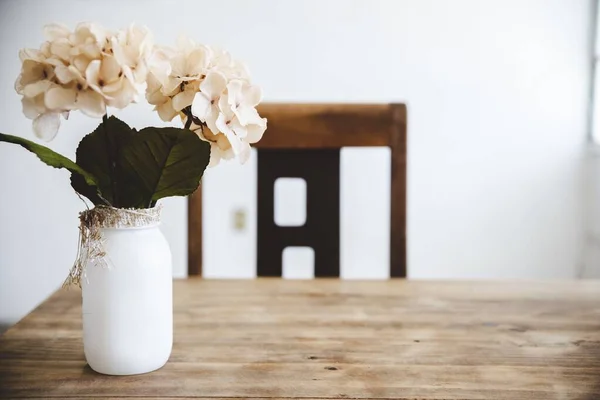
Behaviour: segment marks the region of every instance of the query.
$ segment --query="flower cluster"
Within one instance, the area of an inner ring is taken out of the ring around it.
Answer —
[[[250,152],[250,145],[260,140],[266,128],[266,119],[259,117],[256,107],[263,97],[260,88],[251,84],[248,72],[243,64],[232,59],[229,53],[198,44],[186,38],[181,38],[176,48],[157,48],[153,58],[153,66],[148,76],[148,83],[146,96],[149,103],[155,105],[155,109],[163,120],[168,121],[179,115],[200,138],[211,143],[211,155],[210,166],[215,165],[222,159],[236,158],[243,163],[248,159]]]
[[[19,54],[22,64],[21,72],[15,84],[15,90],[22,95],[23,112],[28,118],[33,119],[33,128],[36,135],[45,140],[54,139],[60,125],[60,115],[67,119],[70,111],[79,110],[90,117],[101,117],[106,114],[106,107],[123,108],[135,101],[143,94],[153,48],[152,36],[147,28],[134,25],[125,30],[111,32],[95,24],[81,22],[73,32],[63,26],[56,24],[46,26],[44,31],[47,41],[38,49],[23,49]]]
[[[226,52],[196,43],[186,38],[181,38],[175,48],[154,46],[152,36],[147,28],[133,25],[127,29],[113,32],[91,23],[80,23],[74,31],[54,23],[45,27],[46,42],[38,49],[25,49],[20,52],[22,64],[21,73],[15,84],[16,91],[21,94],[24,114],[33,121],[34,133],[44,140],[52,140],[59,129],[61,116],[67,119],[70,111],[79,110],[90,117],[103,117],[107,107],[123,108],[135,101],[146,91],[146,98],[155,108],[162,120],[169,121],[178,116],[203,140],[211,144],[211,165],[215,165],[222,159],[238,158],[242,163],[249,158],[251,144],[260,140],[266,128],[266,119],[260,117],[256,108],[262,97],[260,88],[251,84],[248,72],[243,64],[235,60]]]

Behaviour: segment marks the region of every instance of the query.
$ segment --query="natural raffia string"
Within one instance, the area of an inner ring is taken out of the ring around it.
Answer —
[[[81,278],[85,279],[87,266],[98,266],[107,267],[108,265],[104,248],[104,238],[102,232],[102,228],[127,228],[144,227],[156,225],[160,222],[160,216],[163,205],[157,205],[156,207],[147,209],[123,209],[106,206],[98,206],[94,208],[80,213],[79,238],[77,256],[74,264],[70,271],[69,275],[63,285],[64,287],[74,285],[81,287]]]

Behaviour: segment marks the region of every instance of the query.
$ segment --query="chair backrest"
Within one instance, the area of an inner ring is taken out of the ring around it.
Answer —
[[[388,146],[391,150],[390,277],[406,277],[406,158],[407,146],[406,123],[406,107],[402,104],[273,104],[259,105],[259,113],[268,119],[268,128],[262,140],[255,145],[258,153],[257,218],[257,276],[282,276],[282,250],[288,246],[308,246],[313,248],[315,255],[315,277],[339,277],[339,201],[340,149],[344,147],[363,146]],[[274,182],[281,177],[301,177],[307,182],[307,220],[305,225],[300,227],[280,227],[274,223]],[[200,188],[189,200],[188,227],[188,275],[201,275],[202,261],[202,196]]]

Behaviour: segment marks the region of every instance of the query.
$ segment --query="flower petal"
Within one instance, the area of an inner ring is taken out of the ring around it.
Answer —
[[[221,134],[215,135],[214,139],[213,139],[219,148],[222,152],[227,151],[232,149],[231,145],[227,138],[224,134],[220,133]]]
[[[34,98],[22,97],[21,101],[22,103],[23,114],[28,118],[31,119],[35,119],[41,112],[40,107],[36,103],[36,99]],[[45,107],[44,109],[41,111],[45,111]]]
[[[16,80],[14,86],[14,90],[19,94],[23,94],[24,85],[22,81],[23,81],[23,76],[21,73]]]
[[[148,61],[149,68],[151,72],[160,83],[165,82],[167,78],[170,74],[172,69],[171,64],[169,61],[168,52],[169,51],[162,48],[157,48],[150,57]]]
[[[164,83],[162,88],[161,90],[164,95],[171,96],[179,92],[179,87],[181,83],[181,80],[173,77],[168,77]]]
[[[125,84],[126,84],[125,79],[119,79],[103,86],[102,90],[105,95],[109,97],[116,95],[123,89]]]
[[[149,104],[154,105],[163,104],[168,98],[169,97],[163,95],[160,90],[157,90],[153,91],[147,90],[146,94],[146,98]]]
[[[244,98],[243,100],[246,105],[253,107],[257,106],[262,100],[262,91],[260,87],[255,85],[249,85],[244,92]]]
[[[77,96],[77,92],[75,89],[71,89],[60,87],[54,87],[47,91],[44,98],[46,107],[51,110],[59,111],[70,110],[74,107]]]
[[[65,84],[71,82],[74,78],[75,80],[75,76],[72,70],[68,67],[62,64],[56,66],[54,71],[57,78],[60,83]]]
[[[233,119],[229,121],[228,125],[233,132],[234,132],[237,137],[241,139],[246,137],[247,135],[247,131],[246,127],[241,124],[237,118],[233,118]]]
[[[185,71],[187,75],[194,76],[198,76],[205,71],[208,65],[209,60],[208,55],[209,54],[208,49],[203,46],[196,47],[188,56],[187,54]]]
[[[146,99],[150,104],[154,105],[161,104],[165,102],[167,98],[160,90],[161,87],[159,82],[151,72],[148,76],[148,84],[146,87]]]
[[[46,80],[42,80],[26,85],[23,90],[23,95],[27,97],[34,97],[48,90],[52,85],[51,81]]]
[[[107,97],[106,103],[108,106],[115,107],[120,109],[124,108],[131,103],[134,99],[137,93],[136,89],[132,82],[126,79],[122,79],[122,84],[119,90],[110,93],[110,97],[105,95],[106,99]]]
[[[103,27],[95,23],[85,22],[81,22],[76,26],[74,34],[77,40],[83,43],[89,38],[95,39],[95,41],[100,43],[105,41],[108,33]]]
[[[227,121],[225,114],[220,113],[216,121],[216,125],[221,132],[226,136],[227,140],[231,146],[234,153],[237,155],[241,153],[243,149],[243,145],[241,140],[237,133],[231,127],[233,121]]]
[[[218,133],[219,131],[216,125],[216,121],[218,117],[219,113],[218,108],[213,106],[210,110],[204,122],[206,123],[208,128],[213,132],[214,132]]]
[[[99,118],[106,114],[106,108],[104,99],[102,95],[92,90],[85,90],[78,93],[76,104],[76,108],[80,110],[83,113],[93,118]]]
[[[250,147],[248,143],[244,142],[242,142],[241,150],[239,154],[238,155],[238,159],[241,164],[245,164],[248,160],[250,157],[251,152],[250,151]]]
[[[48,78],[48,76],[44,77],[45,72],[47,76],[49,71],[50,73],[51,67],[48,67],[41,63],[37,61],[26,59],[28,60],[23,61],[20,76],[21,84],[25,86],[31,83],[42,80]]]
[[[239,80],[232,80],[227,84],[228,102],[234,111],[243,101],[243,82]]]
[[[172,100],[172,104],[173,108],[177,111],[181,111],[186,107],[192,104],[195,94],[192,90],[185,90],[179,93],[175,96],[174,96]]]
[[[181,53],[175,55],[171,60],[171,69],[172,67],[171,75],[176,78],[179,78],[185,76],[187,71],[186,72],[187,60],[186,55]]]
[[[69,29],[65,26],[61,24],[55,23],[44,25],[43,32],[47,40],[51,41],[62,38],[67,38],[71,33]]]
[[[234,113],[229,103],[229,97],[226,93],[220,97],[220,98],[218,102],[218,106],[220,113],[224,114],[227,119],[230,119],[234,117]]]
[[[115,57],[108,56],[103,58],[100,69],[100,75],[105,82],[109,82],[118,79],[121,72],[121,67],[117,61]]]
[[[73,61],[71,66],[68,67],[71,68],[76,68],[80,73],[84,73],[89,65],[90,61],[90,59],[84,55],[80,55],[80,56],[75,57]]]
[[[98,84],[99,83],[101,62],[100,60],[92,60],[88,65],[85,71],[85,75],[88,85],[96,91],[100,93],[102,92]]]
[[[235,114],[242,125],[245,126],[249,124],[258,123],[262,120],[256,109],[253,107],[244,105],[244,106],[239,107],[235,110]]]
[[[102,53],[101,52],[100,46],[96,43],[87,43],[89,44],[82,45],[79,49],[79,51],[81,55],[90,59],[96,59],[100,57]]]
[[[225,131],[229,131],[230,129],[227,125],[226,121],[228,121],[226,117],[223,113],[219,113],[219,114],[215,122],[215,124],[219,132],[221,132],[225,133]]]
[[[211,101],[204,93],[200,93],[200,92],[195,94],[192,104],[191,111],[194,116],[202,121],[206,121],[206,117],[207,117],[211,109]]]
[[[27,60],[41,61],[43,57],[41,52],[40,51],[40,50],[28,48],[24,48],[19,51],[19,57],[21,62],[23,62]]]
[[[200,90],[208,96],[208,98],[213,99],[218,98],[223,92],[227,86],[227,81],[224,75],[218,72],[210,71],[200,85]]]
[[[259,124],[251,124],[247,126],[246,125],[247,133],[246,139],[248,143],[255,143],[259,141],[262,137],[266,129],[266,122],[267,120],[263,118],[262,121],[265,123]]]
[[[177,111],[173,109],[172,102],[170,98],[164,103],[156,106],[155,109],[158,112],[159,116],[162,120],[167,122],[172,120],[178,113]]]
[[[40,115],[34,119],[33,124],[33,129],[36,136],[41,139],[47,141],[51,141],[56,135],[60,126],[60,113],[49,112]]]
[[[221,159],[221,151],[217,145],[213,143],[211,144],[210,159],[208,166],[209,167],[213,167],[217,165],[218,165]]]
[[[112,37],[112,48],[114,56],[117,62],[121,65],[127,65],[129,66],[133,64],[132,59],[133,58],[121,45],[116,37]]]
[[[51,42],[50,49],[52,55],[56,56],[64,60],[69,60],[71,53],[72,45],[67,38],[61,38]]]
[[[133,72],[133,81],[139,84],[141,84],[145,83],[149,72],[148,66],[143,62],[139,62],[141,63],[138,63],[134,71]]]

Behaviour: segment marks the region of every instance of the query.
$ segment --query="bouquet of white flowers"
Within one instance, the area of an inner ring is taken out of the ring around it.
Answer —
[[[197,187],[207,165],[216,165],[220,160],[237,158],[242,164],[249,158],[250,144],[260,140],[266,128],[266,119],[260,117],[256,108],[262,97],[260,88],[251,84],[247,68],[225,52],[181,38],[175,48],[155,46],[151,32],[147,28],[133,25],[126,29],[113,32],[93,23],[80,23],[74,31],[55,23],[44,28],[47,41],[38,49],[23,49],[19,55],[22,62],[21,71],[14,88],[22,97],[23,111],[26,117],[33,119],[33,130],[37,137],[50,142],[56,135],[62,118],[68,119],[70,112],[78,110],[92,118],[103,118],[102,122],[94,131],[83,138],[78,147],[75,162],[43,146],[19,137],[0,134],[0,141],[16,143],[33,152],[48,165],[68,169],[72,174],[71,183],[76,192],[86,197],[95,204],[123,208],[152,208],[158,199],[170,196],[191,194]],[[179,115],[185,128],[162,128],[150,127],[137,131],[115,117],[107,115],[107,108],[123,108],[140,100],[144,92],[148,102],[153,105],[163,121],[170,121]]]
[[[78,143],[75,162],[46,147],[23,138],[0,133],[0,141],[17,144],[36,154],[41,160],[52,167],[65,168],[71,172],[71,186],[81,196],[86,197],[96,206],[80,214],[80,234],[77,258],[66,281],[82,287],[83,337],[86,360],[95,371],[113,375],[139,374],[160,368],[168,359],[172,345],[172,261],[169,245],[159,229],[160,207],[155,206],[159,199],[170,196],[185,196],[195,191],[207,166],[217,164],[220,160],[237,158],[242,164],[249,158],[250,144],[260,140],[266,128],[266,120],[260,117],[256,108],[262,97],[261,89],[251,84],[246,68],[227,53],[183,38],[175,48],[155,46],[148,28],[132,25],[128,29],[112,32],[95,24],[81,23],[73,31],[55,24],[45,27],[46,42],[38,49],[25,49],[20,52],[22,68],[14,88],[21,95],[24,115],[33,120],[33,130],[38,138],[48,141],[56,136],[63,118],[68,119],[70,112],[78,110],[92,118],[102,118],[100,125]],[[107,112],[110,107],[121,109],[140,100],[143,94],[163,121],[170,121],[179,116],[184,127],[147,127],[138,131]]]

